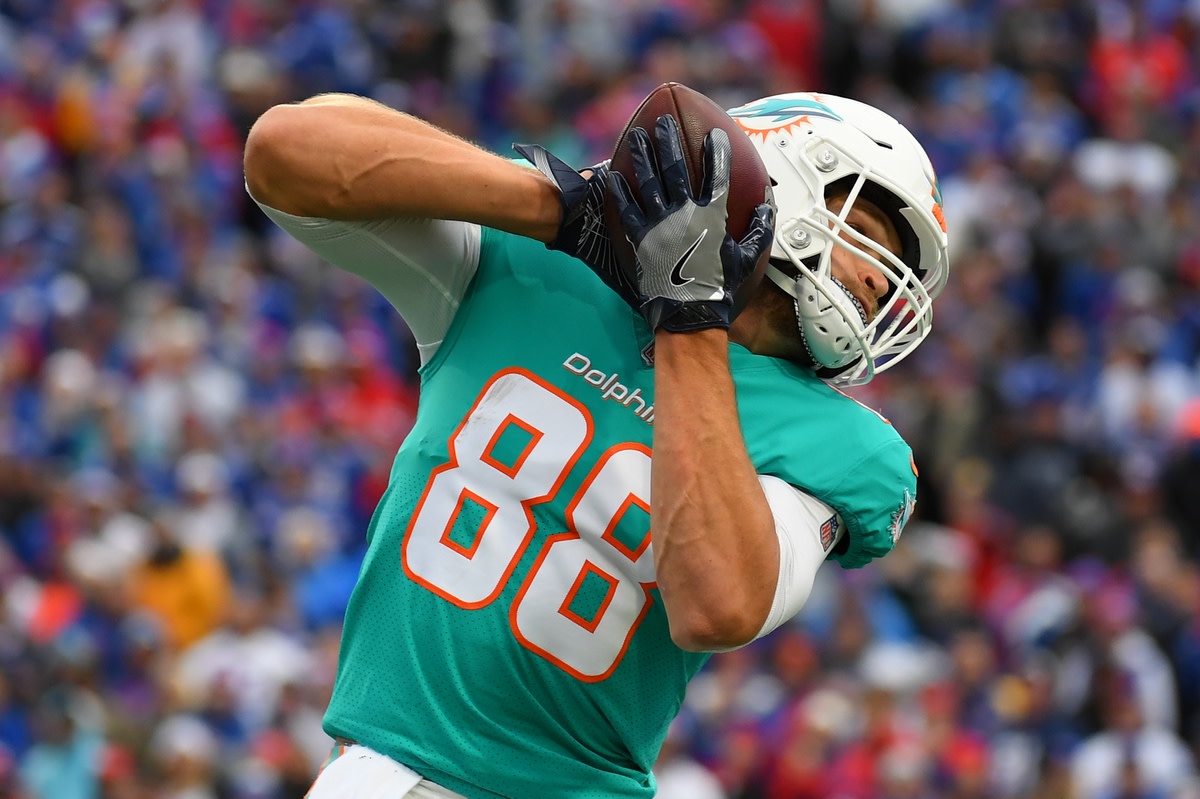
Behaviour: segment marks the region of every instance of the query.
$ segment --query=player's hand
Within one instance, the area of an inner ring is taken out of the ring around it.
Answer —
[[[641,311],[653,330],[660,328],[677,332],[729,326],[734,293],[745,278],[749,276],[772,241],[775,209],[767,202],[759,206],[743,239],[736,242],[726,231],[727,205],[732,153],[727,133],[719,128],[710,132],[704,141],[704,173],[699,196],[694,198],[676,120],[665,114],[656,121],[657,160],[648,133],[640,127],[632,131],[631,146],[640,205],[620,173],[610,173],[609,182],[625,232],[635,248],[638,262],[637,286]]]
[[[582,260],[630,305],[638,306],[638,291],[633,278],[620,271],[604,217],[604,205],[607,182],[610,171],[609,160],[587,168],[592,173],[586,178],[578,171],[539,145],[513,143],[513,149],[549,178],[559,190],[562,207],[562,217],[555,239],[545,245],[550,249],[561,251]]]

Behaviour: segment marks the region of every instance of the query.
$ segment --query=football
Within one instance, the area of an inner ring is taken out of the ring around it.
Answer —
[[[698,196],[704,171],[704,139],[711,130],[720,127],[728,132],[732,152],[731,175],[727,206],[727,231],[736,240],[740,240],[745,233],[758,206],[771,198],[771,180],[759,154],[743,129],[715,102],[705,95],[677,82],[669,82],[661,85],[649,94],[634,112],[617,141],[612,156],[611,169],[622,174],[637,197],[629,132],[640,126],[652,135],[657,119],[664,114],[673,116],[678,124],[693,194]],[[633,269],[635,253],[622,228],[615,202],[610,198],[605,204],[606,219],[618,260],[624,268]]]

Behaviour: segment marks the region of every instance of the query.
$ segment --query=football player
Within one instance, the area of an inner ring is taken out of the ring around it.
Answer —
[[[601,164],[578,173],[539,147],[519,147],[538,169],[482,150],[419,119],[355,96],[329,95],[269,109],[251,130],[244,158],[248,190],[274,221],[326,260],[367,279],[401,313],[420,347],[421,401],[414,427],[397,452],[390,484],[367,530],[370,544],[345,619],[338,672],[324,727],[338,744],[309,797],[652,797],[652,765],[689,680],[711,655],[765,636],[800,610],[825,559],[856,568],[890,551],[914,506],[916,479],[909,448],[887,421],[838,391],[893,366],[923,341],[948,264],[937,183],[924,150],[905,128],[881,111],[845,98],[787,93],[732,110],[772,174],[777,213],[765,203],[740,242],[725,233],[730,143],[719,129],[707,138],[703,190],[693,197],[672,118],[637,134],[639,173],[627,182]],[[602,219],[604,202],[618,203],[624,234],[637,247],[639,274],[622,274],[613,261]]]

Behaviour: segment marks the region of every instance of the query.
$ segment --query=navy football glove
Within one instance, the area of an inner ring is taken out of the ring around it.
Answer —
[[[773,239],[774,208],[766,202],[759,206],[742,241],[736,241],[726,232],[727,206],[732,154],[728,133],[718,127],[710,132],[704,141],[704,173],[699,197],[694,199],[676,120],[665,114],[656,121],[657,159],[648,133],[640,127],[631,131],[634,173],[642,203],[636,202],[627,181],[618,173],[610,173],[609,181],[625,232],[636,249],[638,264],[637,286],[641,312],[653,330],[664,329],[677,332],[729,326],[734,293],[750,274]]]
[[[562,207],[562,217],[555,239],[547,244],[547,248],[564,252],[583,261],[612,289],[634,308],[638,305],[638,291],[632,277],[623,273],[619,268],[604,218],[604,206],[607,181],[610,171],[609,162],[605,161],[588,168],[593,173],[587,178],[540,145],[513,143],[513,149],[549,178],[559,190]]]

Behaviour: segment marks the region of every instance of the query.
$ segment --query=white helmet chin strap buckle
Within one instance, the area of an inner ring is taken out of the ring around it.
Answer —
[[[866,325],[864,313],[859,303],[841,282],[831,276],[825,285],[818,285],[815,275],[805,274],[803,270],[793,279],[773,265],[768,265],[766,273],[771,280],[794,298],[798,327],[804,344],[815,365],[827,369],[842,369],[858,361],[863,355],[859,334],[849,320],[858,318]]]

